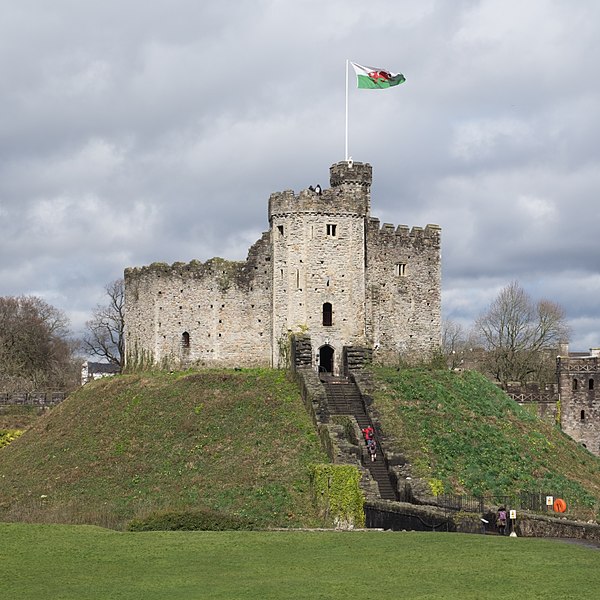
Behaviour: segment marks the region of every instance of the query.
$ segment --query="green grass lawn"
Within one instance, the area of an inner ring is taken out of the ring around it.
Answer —
[[[377,599],[462,598],[492,599],[497,598],[591,599],[598,597],[600,588],[600,550],[549,540],[437,533],[300,531],[262,532],[170,532],[124,533],[87,526],[0,524],[0,597],[15,599],[107,600],[112,598],[144,600],[211,599],[327,599],[370,598]]]

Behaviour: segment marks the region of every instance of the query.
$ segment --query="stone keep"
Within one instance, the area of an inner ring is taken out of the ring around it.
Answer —
[[[239,367],[262,366],[284,367],[289,361],[291,336],[298,333],[310,338],[313,367],[340,375],[344,370],[343,357],[352,348],[372,349],[374,361],[394,365],[401,358],[426,357],[441,344],[441,300],[440,229],[436,224],[421,228],[383,224],[370,216],[370,189],[373,171],[369,164],[343,161],[330,167],[330,188],[318,193],[308,189],[296,194],[292,191],[273,193],[268,202],[269,229],[250,249],[246,261],[237,262],[214,258],[202,263],[197,261],[168,265],[161,263],[125,270],[125,327],[126,359],[129,364],[161,365],[167,367],[192,365]]]

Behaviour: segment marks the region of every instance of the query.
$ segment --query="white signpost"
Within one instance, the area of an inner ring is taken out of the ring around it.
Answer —
[[[510,537],[517,537],[517,535],[514,529],[515,521],[517,517],[517,512],[514,508],[509,511],[509,515],[511,522],[511,530]]]

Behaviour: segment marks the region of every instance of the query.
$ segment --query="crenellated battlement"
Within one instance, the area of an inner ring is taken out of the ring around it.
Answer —
[[[180,262],[176,262],[170,265],[166,263],[156,262],[146,266],[129,268],[125,268],[125,278],[127,279],[151,277],[156,278],[177,276],[183,278],[199,278],[210,277],[216,275],[231,275],[243,270],[245,262],[241,261],[230,261],[219,257],[215,257],[203,262],[194,259],[188,263]]]
[[[425,228],[417,226],[413,226],[411,230],[407,225],[400,224],[395,228],[393,224],[387,223],[381,224],[379,218],[370,218],[368,224],[368,229],[371,234],[378,235],[384,238],[399,238],[405,241],[427,240],[430,244],[439,246],[441,239],[441,227],[436,224],[427,224]]]
[[[291,190],[271,194],[269,201],[268,217],[270,222],[275,217],[285,217],[295,214],[354,215],[362,217],[368,216],[370,199],[368,193],[361,186],[349,191],[340,187],[323,189],[320,194],[309,189],[303,190],[296,194]]]
[[[368,163],[355,162],[351,161],[344,161],[333,164],[330,168],[330,184],[332,188],[338,187],[344,185],[360,186],[367,191],[369,190],[372,182],[372,166]]]

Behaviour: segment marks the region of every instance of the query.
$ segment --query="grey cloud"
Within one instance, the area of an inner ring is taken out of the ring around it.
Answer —
[[[444,313],[465,323],[472,321],[506,283],[518,279],[531,294],[563,303],[573,324],[573,346],[600,345],[600,318],[597,308],[599,265],[595,231],[598,218],[600,85],[593,75],[600,48],[596,30],[600,9],[596,2],[468,0],[453,3],[423,2],[276,2],[171,1],[1,2],[3,18],[0,24],[0,229],[0,294],[38,293],[70,314],[77,330],[102,296],[104,286],[128,266],[216,256],[243,260],[251,243],[267,228],[267,201],[271,191],[328,183],[328,165],[344,158],[344,67],[346,58],[403,72],[408,82],[391,91],[369,92],[350,88],[350,155],[374,165],[373,214],[383,221],[411,226],[437,223],[443,227]]]

